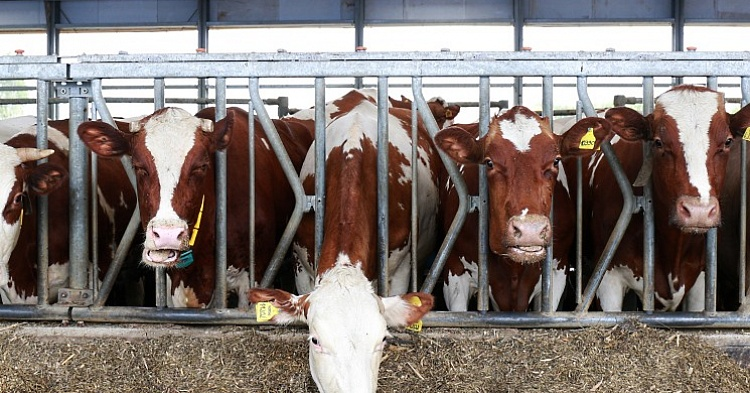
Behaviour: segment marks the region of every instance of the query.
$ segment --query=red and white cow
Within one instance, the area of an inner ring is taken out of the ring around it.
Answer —
[[[48,121],[48,144],[51,149],[47,151],[49,162],[38,166],[31,162],[19,163],[14,150],[36,147],[36,129],[32,127],[14,136],[3,145],[3,186],[6,191],[0,191],[7,195],[3,225],[8,225],[1,238],[4,258],[0,272],[0,290],[4,304],[37,304],[37,234],[36,217],[27,208],[25,219],[19,220],[21,201],[25,198],[33,207],[37,195],[48,195],[50,208],[49,221],[49,302],[56,303],[58,290],[68,285],[69,257],[69,193],[67,177],[69,143],[68,138],[68,121]],[[136,205],[136,197],[121,162],[112,160],[100,160],[98,167],[98,247],[99,265],[98,276],[100,280],[104,278]],[[140,305],[141,298],[133,303],[127,300],[129,295],[119,300],[120,304]]]
[[[555,192],[554,257],[558,266],[553,278],[554,286],[553,302],[557,306],[565,286],[565,269],[574,234],[573,203],[568,189],[565,171],[560,163],[563,158],[586,154],[588,150],[581,149],[582,138],[590,132],[592,148],[596,147],[610,132],[609,124],[604,119],[583,119],[562,135],[552,133],[548,121],[527,108],[518,106],[492,118],[487,135],[480,138],[478,124],[454,125],[439,132],[435,138],[436,144],[461,166],[463,177],[472,196],[478,193],[478,165],[487,166],[489,205],[489,234],[488,275],[493,306],[498,311],[525,311],[533,297],[540,293],[541,260],[545,258],[546,248],[553,240],[553,230],[549,220],[554,188]],[[443,273],[443,294],[448,308],[452,311],[465,311],[472,296],[477,293],[478,249],[478,213],[470,213],[447,260]],[[441,202],[440,213],[443,232],[450,227],[458,209],[458,195],[454,185],[445,171],[441,176]]]
[[[82,139],[93,151],[102,156],[130,155],[136,172],[142,224],[146,231],[142,261],[149,266],[168,268],[169,293],[168,302],[169,307],[207,307],[212,299],[215,279],[215,187],[214,154],[217,150],[227,150],[227,198],[228,218],[227,223],[228,291],[237,293],[241,309],[247,306],[249,256],[249,204],[254,202],[256,207],[256,259],[255,278],[260,279],[263,275],[294,207],[295,200],[288,182],[259,122],[255,120],[255,152],[258,171],[255,202],[249,199],[248,154],[248,113],[240,108],[228,108],[226,117],[214,125],[215,108],[204,109],[194,116],[179,108],[164,108],[132,124],[129,132],[123,132],[100,122],[88,122],[81,125],[78,131]],[[295,168],[299,168],[312,141],[309,132],[299,124],[273,121]],[[199,215],[202,221],[197,225]]]
[[[726,113],[723,94],[704,87],[684,85],[673,88],[657,97],[654,113],[645,117],[629,108],[612,108],[606,114],[620,138],[614,138],[612,146],[630,182],[634,181],[642,167],[651,168],[655,230],[655,267],[654,278],[657,309],[674,310],[684,303],[688,311],[703,311],[705,303],[704,275],[705,259],[705,232],[720,225],[721,213],[718,199],[724,180],[728,156],[735,135],[749,125],[747,111],[732,115]],[[622,208],[623,199],[607,160],[599,152],[592,156],[584,173],[584,212],[590,212],[588,230],[595,261],[601,255]],[[622,309],[623,297],[630,289],[642,298],[643,252],[643,217],[639,214],[633,217],[597,292],[598,298],[603,311],[618,311]],[[652,162],[644,164],[642,149],[645,140],[651,143]],[[636,196],[643,191],[635,188]]]
[[[449,105],[446,102],[442,97],[434,97],[427,101],[428,106],[439,128],[447,127],[453,124],[456,117],[460,111],[460,106],[455,104]],[[389,100],[392,107],[397,108],[407,109],[411,110],[412,106],[412,101],[401,94],[401,99],[397,100],[389,97]]]
[[[379,365],[389,326],[403,326],[415,322],[431,309],[433,301],[432,295],[421,293],[405,293],[408,289],[411,253],[415,251],[420,260],[430,252],[434,244],[435,218],[437,211],[437,174],[439,159],[426,131],[421,124],[418,145],[420,160],[414,164],[411,160],[411,111],[389,108],[389,211],[388,266],[390,297],[376,296],[373,288],[377,275],[377,164],[377,105],[367,99],[361,99],[349,112],[332,120],[326,129],[326,187],[324,237],[317,271],[312,267],[314,244],[314,219],[311,213],[305,216],[295,239],[294,251],[297,267],[299,297],[281,290],[255,289],[250,291],[250,302],[272,302],[281,312],[272,320],[277,323],[306,322],[310,330],[310,365],[312,376],[321,392],[376,392]],[[314,193],[314,145],[308,154],[300,174],[307,194]],[[419,225],[419,247],[412,246],[410,219],[412,208],[418,209]],[[419,204],[415,207],[411,206],[411,190],[414,180],[419,186]],[[418,179],[412,179],[412,165],[418,165]]]

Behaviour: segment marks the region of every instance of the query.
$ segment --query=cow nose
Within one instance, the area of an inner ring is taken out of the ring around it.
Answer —
[[[183,244],[187,241],[187,232],[186,228],[179,226],[167,226],[161,227],[153,226],[150,231],[156,249],[171,249],[180,250],[183,248]]]
[[[707,202],[702,201],[699,197],[689,196],[682,196],[677,199],[676,214],[676,222],[680,227],[685,228],[689,231],[693,231],[693,228],[709,228],[718,226],[720,221],[720,209],[718,200],[714,197],[709,198]]]
[[[516,245],[524,246],[545,245],[549,244],[550,234],[550,223],[548,217],[542,215],[532,214],[528,215],[515,216],[510,219],[508,225],[508,232],[512,241]]]

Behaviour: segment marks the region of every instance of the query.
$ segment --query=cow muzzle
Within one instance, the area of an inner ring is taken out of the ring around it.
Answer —
[[[546,248],[549,244],[551,240],[551,225],[548,217],[536,214],[526,214],[512,217],[508,222],[505,239],[505,255],[515,262],[525,264],[535,263],[540,261],[546,257]]]
[[[675,211],[672,220],[673,224],[680,228],[682,232],[694,234],[701,234],[705,233],[711,228],[719,226],[721,221],[721,214],[718,199],[712,196],[705,202],[698,197],[692,196],[681,196],[676,200]]]
[[[181,252],[188,249],[189,245],[188,225],[183,221],[177,220],[169,220],[158,222],[152,220],[149,224],[146,231],[146,238],[144,243],[143,262],[154,267],[171,267],[178,263]]]

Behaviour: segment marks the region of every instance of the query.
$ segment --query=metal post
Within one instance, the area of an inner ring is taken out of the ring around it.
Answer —
[[[418,179],[419,175],[418,165],[419,159],[419,140],[418,123],[419,113],[415,102],[411,101],[411,137],[412,141],[411,150],[411,160],[412,164],[411,169],[412,182],[411,193],[411,200],[410,235],[412,248],[410,254],[410,278],[410,291],[417,291],[418,283],[418,268],[419,263],[417,250],[419,249],[419,204],[418,200],[419,190],[419,183]]]
[[[643,272],[643,293],[642,298],[643,310],[649,314],[655,310],[654,293],[655,244],[655,224],[653,212],[653,195],[651,179],[649,179],[642,188],[643,195],[642,202],[644,233],[643,242],[643,261],[644,265]],[[643,77],[643,115],[646,116],[653,112],[654,100],[654,81],[653,77]],[[643,142],[643,156],[645,160],[652,154],[652,150],[651,142]]]
[[[315,239],[314,274],[317,274],[324,233],[325,204],[326,198],[325,188],[326,186],[325,176],[326,160],[326,141],[325,132],[327,121],[325,107],[325,78],[315,78],[315,85],[315,175]]]
[[[583,168],[582,157],[576,157],[576,247],[576,255],[575,264],[576,274],[575,278],[576,282],[576,304],[579,305],[582,303],[583,277]],[[583,110],[582,103],[579,99],[576,103],[576,119],[579,120],[582,118]]]
[[[49,257],[49,204],[47,195],[38,195],[37,200],[37,305],[45,305],[49,303],[48,275]],[[49,82],[37,80],[37,98],[38,102],[37,107],[36,142],[37,148],[44,149],[48,148],[47,131],[47,127],[49,92]],[[40,163],[47,162],[47,157],[40,161]]]
[[[552,279],[554,267],[553,241],[546,247],[546,257],[542,264],[541,287],[541,311],[545,313],[549,313],[554,311],[553,299],[552,296],[554,289]],[[549,119],[551,125],[553,122],[553,80],[552,76],[543,76],[543,115]],[[550,223],[554,223],[554,197],[550,205],[550,215],[549,217]]]
[[[381,296],[388,296],[390,293],[390,289],[388,273],[388,252],[389,248],[388,235],[389,226],[388,217],[388,210],[389,206],[388,201],[389,190],[388,183],[388,149],[389,144],[388,123],[388,81],[387,77],[378,77],[378,103],[377,122],[378,126],[377,149],[377,200],[378,234],[377,253],[379,264],[378,291]]]
[[[747,230],[747,143],[743,138],[740,142],[741,155],[740,176],[741,177],[740,184],[740,215],[739,219],[740,225],[739,241],[740,239],[738,266],[739,288],[738,294],[739,298],[739,304],[744,306],[746,302],[746,268],[747,244],[746,242]],[[741,79],[742,105],[744,107],[750,103],[750,77],[744,75]]]
[[[478,311],[485,312],[489,310],[489,286],[488,267],[489,245],[489,217],[490,213],[488,197],[488,183],[486,169],[486,165],[479,165],[479,177],[477,203],[479,219],[478,220],[478,260],[478,284],[477,305]],[[488,75],[479,77],[479,129],[480,137],[487,135],[489,128],[489,113],[490,83]]]
[[[705,279],[705,313],[716,313],[717,297],[716,285],[717,279],[717,243],[718,229],[714,227],[708,230],[706,237],[706,256]]]
[[[248,111],[249,116],[248,123],[248,141],[249,193],[249,218],[249,237],[248,241],[249,247],[249,280],[251,288],[257,287],[258,278],[256,275],[256,252],[257,248],[256,237],[256,221],[257,217],[256,204],[256,185],[257,181],[256,160],[256,143],[255,138],[256,132],[254,109],[252,101],[248,101],[249,106]]]
[[[218,150],[215,154],[215,162],[216,166],[215,171],[216,214],[215,263],[216,267],[215,284],[215,288],[211,304],[213,308],[226,308],[227,282],[227,216],[227,152],[224,150]],[[226,79],[222,77],[216,77],[216,102],[215,121],[218,121],[226,117]]]

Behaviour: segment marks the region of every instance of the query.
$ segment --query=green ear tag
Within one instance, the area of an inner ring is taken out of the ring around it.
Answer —
[[[269,302],[261,302],[256,304],[256,322],[266,322],[271,320],[275,316],[279,313],[279,310]]]
[[[594,134],[594,128],[588,128],[587,132],[581,139],[579,145],[579,149],[584,150],[593,150],[596,144],[596,138]]]
[[[750,127],[747,127],[743,135],[743,140],[750,141]]]

